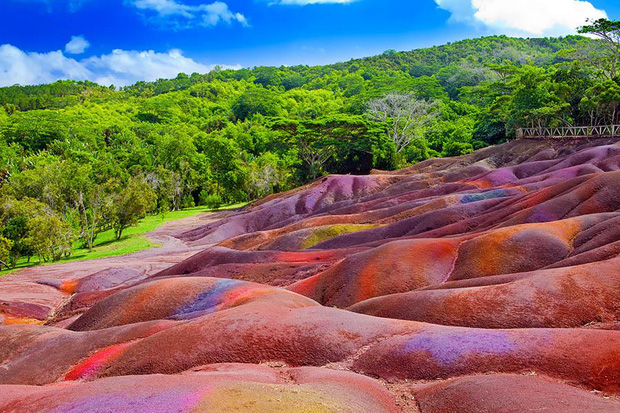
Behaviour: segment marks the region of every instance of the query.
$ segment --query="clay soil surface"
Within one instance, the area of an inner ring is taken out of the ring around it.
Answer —
[[[617,138],[567,141],[518,140],[458,158],[430,160],[396,172],[374,171],[370,176],[327,176],[301,188],[258,201],[240,210],[204,215],[168,223],[148,236],[162,247],[120,257],[31,268],[0,278],[0,373],[0,411],[151,412],[528,412],[620,412],[620,143]]]

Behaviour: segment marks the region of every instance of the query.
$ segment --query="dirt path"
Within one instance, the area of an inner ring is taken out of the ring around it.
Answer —
[[[101,259],[70,262],[26,268],[0,278],[0,324],[9,324],[25,318],[34,323],[43,323],[70,295],[66,287],[81,279],[99,274],[109,278],[118,285],[129,284],[184,260],[206,246],[189,246],[176,236],[186,231],[220,219],[231,213],[229,210],[215,213],[206,213],[166,223],[155,230],[144,235],[161,246],[131,254]]]

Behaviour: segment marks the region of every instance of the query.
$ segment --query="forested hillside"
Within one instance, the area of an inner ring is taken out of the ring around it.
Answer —
[[[0,260],[8,266],[23,257],[37,256],[50,261],[69,254],[75,238],[91,248],[99,231],[114,228],[120,238],[124,229],[145,214],[201,204],[213,205],[250,200],[301,185],[327,173],[364,174],[374,168],[390,170],[432,157],[461,155],[515,137],[515,129],[522,126],[607,123],[617,121],[620,90],[615,70],[617,59],[606,52],[605,45],[585,37],[518,39],[500,36],[471,40],[410,52],[388,51],[378,56],[325,66],[265,67],[237,70],[215,70],[206,74],[179,74],[175,79],[141,82],[125,88],[105,87],[87,82],[61,81],[49,85],[0,88]],[[408,113],[407,129],[393,115],[403,108]]]

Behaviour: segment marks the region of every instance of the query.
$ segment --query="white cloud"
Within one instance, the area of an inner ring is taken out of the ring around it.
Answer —
[[[271,3],[273,4],[292,5],[298,5],[302,6],[314,4],[348,4],[354,2],[358,0],[277,0]]]
[[[215,26],[221,23],[230,24],[234,22],[238,22],[243,26],[249,26],[247,19],[243,14],[231,11],[226,3],[218,1],[208,4],[188,5],[172,0],[126,0],[129,4],[138,9],[150,12],[155,14],[154,18],[159,22],[170,25],[177,29],[188,28],[198,25],[207,26]]]
[[[166,53],[160,53],[153,51],[135,51],[115,50],[109,54],[78,60],[65,56],[62,51],[56,51],[45,53],[25,52],[11,45],[6,44],[0,46],[0,86],[7,86],[18,84],[22,85],[48,83],[61,79],[88,80],[104,85],[126,86],[140,80],[151,81],[161,78],[171,78],[182,72],[189,74],[196,72],[203,73],[211,71],[216,65],[205,65],[185,56],[178,50],[172,50]],[[219,66],[226,68],[241,68],[238,66]]]
[[[519,33],[535,35],[550,35],[574,33],[576,28],[583,25],[587,19],[595,19],[607,17],[605,11],[597,9],[590,1],[572,0],[435,0],[439,7],[451,12],[453,20],[482,24],[490,28],[511,33]]]
[[[72,36],[71,40],[66,44],[65,49],[65,53],[72,54],[82,54],[90,47],[90,43],[82,36]]]
[[[47,53],[27,53],[11,45],[6,44],[0,46],[0,86],[7,86],[15,84],[36,84],[53,82],[58,79],[70,79],[83,80],[88,78],[90,74],[89,70],[85,66],[73,59],[65,57],[61,51],[55,51]]]
[[[182,16],[188,18],[193,18],[192,7],[177,2],[173,0],[134,0],[130,3],[138,9],[155,11],[161,16]]]
[[[139,80],[151,81],[161,78],[171,78],[182,72],[190,74],[194,72],[205,73],[210,71],[212,67],[204,65],[182,55],[181,51],[173,50],[167,53],[157,53],[153,51],[126,51],[117,49],[110,54],[90,58],[82,61],[85,67],[89,68],[95,75],[93,79],[96,83],[105,84],[126,85],[134,83]]]
[[[470,23],[474,21],[474,15],[476,11],[473,6],[471,0],[435,0],[435,3],[442,9],[449,11],[451,14],[451,21],[467,22],[471,22]]]

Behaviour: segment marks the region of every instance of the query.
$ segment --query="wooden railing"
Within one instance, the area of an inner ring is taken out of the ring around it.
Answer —
[[[551,128],[522,128],[517,130],[517,137],[525,139],[562,139],[585,138],[620,137],[620,125],[606,125],[604,126],[565,127]]]

